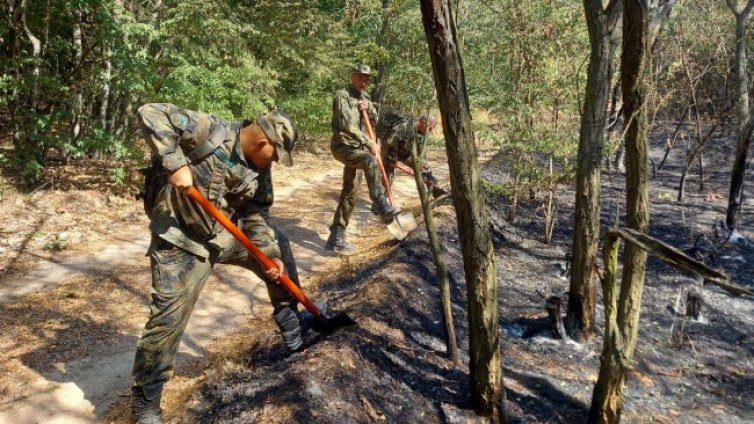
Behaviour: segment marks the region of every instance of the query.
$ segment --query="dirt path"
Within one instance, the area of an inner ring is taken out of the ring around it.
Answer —
[[[147,315],[149,276],[148,260],[143,256],[149,242],[146,230],[135,232],[131,229],[124,233],[110,234],[115,242],[100,249],[57,261],[45,260],[21,275],[9,276],[0,284],[0,310],[7,319],[5,323],[10,330],[0,337],[0,371],[0,423],[86,423],[95,421],[104,414],[112,403],[127,394],[131,381],[130,372],[137,340]],[[290,238],[305,290],[307,281],[341,266],[342,258],[323,249],[340,187],[341,167],[324,155],[300,155],[295,166],[289,170],[277,167],[275,172],[276,202],[272,212],[273,220]],[[206,347],[245,320],[268,319],[271,311],[264,284],[249,272],[235,267],[221,266],[211,276],[193,313],[178,354],[177,369],[200,360],[208,353]],[[388,233],[370,213],[365,184],[363,184],[359,203],[349,230],[349,237],[357,246],[389,238]],[[397,178],[394,188],[399,199],[414,203],[416,197],[413,179],[405,176]],[[448,173],[444,168],[436,171],[441,178]],[[14,327],[13,319],[26,325]]]

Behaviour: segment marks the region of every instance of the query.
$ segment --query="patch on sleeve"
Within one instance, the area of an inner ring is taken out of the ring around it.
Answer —
[[[184,130],[187,128],[188,124],[188,120],[187,116],[181,113],[174,113],[170,115],[170,119],[171,123],[175,128],[179,129]]]

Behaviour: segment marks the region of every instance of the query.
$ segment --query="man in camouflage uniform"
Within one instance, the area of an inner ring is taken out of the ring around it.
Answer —
[[[354,208],[362,175],[357,171],[362,171],[366,177],[370,197],[373,203],[373,211],[380,216],[384,223],[389,223],[401,211],[388,203],[376,157],[380,153],[378,144],[368,136],[366,125],[361,118],[361,111],[366,110],[373,127],[377,120],[377,110],[365,92],[372,71],[367,65],[359,64],[352,68],[350,75],[350,86],[336,93],[333,100],[331,150],[335,158],[344,165],[343,178],[343,185],[333,221],[330,227],[330,235],[326,243],[326,249],[336,251],[352,250],[351,245],[346,241],[345,232]]]
[[[389,180],[392,185],[397,162],[399,161],[410,168],[412,167],[412,143],[418,142],[420,137],[426,137],[428,132],[433,131],[437,120],[433,117],[422,116],[417,119],[412,116],[395,112],[390,112],[381,116],[376,129],[377,135],[382,142],[381,150],[383,163]],[[438,183],[427,163],[425,161],[422,165],[422,177],[425,184],[435,198],[447,193]]]
[[[133,369],[134,381],[132,403],[133,417],[137,423],[161,423],[160,399],[163,383],[173,375],[173,362],[183,333],[194,305],[215,263],[233,264],[249,269],[265,281],[274,310],[273,316],[280,329],[286,347],[293,352],[301,348],[303,335],[311,325],[312,315],[305,313],[299,314],[296,301],[285,289],[275,283],[281,273],[286,273],[298,285],[297,269],[288,241],[282,233],[267,223],[268,212],[273,200],[271,164],[278,160],[288,167],[292,164],[291,153],[298,136],[298,130],[288,115],[278,111],[267,113],[253,122],[228,123],[217,117],[180,108],[170,104],[146,104],[139,108],[138,115],[145,139],[168,173],[168,182],[159,193],[152,211],[150,228],[152,235],[149,251],[152,273],[152,299],[150,315],[138,344]],[[242,230],[276,264],[276,269],[264,271],[245,247],[198,205],[183,193],[192,186],[196,187],[206,198],[239,225]]]

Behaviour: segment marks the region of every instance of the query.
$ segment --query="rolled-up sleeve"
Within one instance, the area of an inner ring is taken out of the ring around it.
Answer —
[[[140,107],[137,112],[141,128],[147,143],[152,151],[157,154],[160,158],[164,167],[170,172],[176,171],[178,169],[189,164],[189,162],[180,147],[180,137],[170,120],[170,115],[179,109],[173,105],[169,104],[149,103]]]

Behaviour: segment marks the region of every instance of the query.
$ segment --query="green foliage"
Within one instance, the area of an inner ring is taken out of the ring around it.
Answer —
[[[291,112],[307,138],[329,138],[332,93],[347,85],[348,68],[359,60],[383,72],[372,80],[383,89],[380,107],[418,114],[437,109],[432,74],[418,0],[257,0],[249,3],[236,0],[137,2],[63,0],[27,7],[25,23],[42,47],[36,58],[27,32],[11,30],[24,27],[16,1],[0,5],[7,18],[0,22],[0,126],[14,132],[14,151],[0,162],[31,181],[39,177],[52,158],[83,159],[104,153],[117,162],[140,157],[134,111],[144,102],[170,102],[236,120],[251,117],[277,106]],[[568,179],[572,172],[589,47],[581,3],[568,0],[521,2],[512,0],[468,1],[458,3],[454,10],[477,137],[494,142],[511,157],[510,167],[516,181],[535,185]],[[659,95],[652,100],[654,106],[675,114],[687,101],[678,94],[660,102],[662,95],[686,90],[680,52],[684,51],[694,75],[702,74],[703,95],[716,110],[724,110],[734,23],[733,16],[722,1],[682,2],[654,48],[653,76]],[[74,44],[74,32],[80,26],[81,46]],[[115,165],[113,179],[121,178],[121,165]],[[554,163],[554,176],[549,171],[550,157]]]

